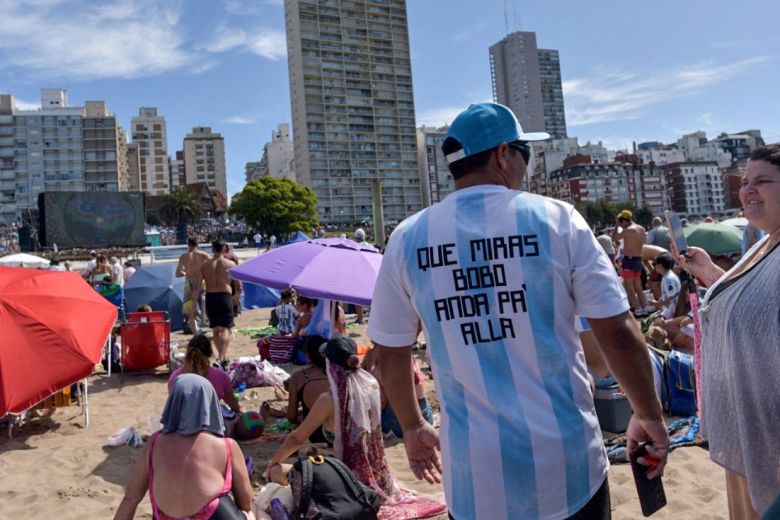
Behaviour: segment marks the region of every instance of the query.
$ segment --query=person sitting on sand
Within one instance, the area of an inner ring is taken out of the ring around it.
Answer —
[[[298,317],[296,320],[291,336],[296,337],[305,335],[305,331],[311,321],[313,315],[314,301],[313,299],[300,295],[296,298],[296,302],[295,306],[299,313]]]
[[[319,350],[321,345],[327,343],[327,339],[318,335],[309,335],[304,341],[304,348],[310,362],[304,369],[294,373],[288,380],[288,403],[286,417],[291,423],[300,424],[306,419],[320,395],[329,394],[330,389],[326,372],[326,361]],[[317,429],[308,439],[313,443],[327,443],[328,439],[323,435],[321,429]]]
[[[359,367],[356,343],[349,336],[335,335],[323,347],[323,354],[326,359],[326,370],[331,392],[319,395],[304,422],[290,433],[269,462],[265,474],[266,480],[287,485],[287,475],[292,465],[282,463],[307,442],[311,434],[320,428],[327,437],[332,437],[335,455],[347,465],[361,482],[378,492],[381,500],[384,516],[398,518],[423,518],[437,514],[445,510],[447,505],[431,499],[419,497],[399,487],[389,469],[382,441],[379,385],[371,374]]]
[[[427,398],[425,392],[424,383],[424,378],[420,370],[416,357],[412,357],[412,369],[414,373],[413,381],[415,386],[415,393],[422,416],[429,424],[433,424],[433,411]],[[380,387],[381,393],[382,421],[382,432],[386,435],[392,432],[398,439],[403,439],[403,430],[388,400],[383,387]],[[378,349],[372,349],[367,352],[362,361],[361,366],[372,374],[381,384],[381,376],[378,361],[379,363]]]
[[[154,517],[161,520],[181,518],[200,519],[214,518],[255,520],[251,507],[253,493],[243,453],[236,441],[224,437],[225,428],[219,408],[217,396],[211,383],[197,374],[183,374],[176,379],[166,403],[161,421],[163,429],[153,434],[136,461],[123,498],[114,517],[115,520],[131,520],[148,488]]]
[[[222,370],[210,366],[210,361],[214,353],[211,339],[202,334],[196,334],[188,343],[183,366],[172,373],[168,381],[168,390],[170,391],[177,377],[187,373],[194,373],[208,379],[214,388],[218,398],[226,403],[230,409],[237,414],[241,414],[241,408],[234,394],[230,378],[227,373]]]

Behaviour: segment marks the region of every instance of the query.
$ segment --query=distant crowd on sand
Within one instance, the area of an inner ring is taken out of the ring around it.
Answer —
[[[711,459],[725,469],[730,519],[776,518],[780,488],[780,394],[775,391],[780,355],[780,143],[752,150],[739,195],[747,221],[766,235],[748,234],[743,257],[727,264],[696,247],[680,248],[659,218],[648,231],[634,221],[630,210],[618,213],[615,227],[596,236],[572,205],[520,190],[533,153],[531,143],[549,138],[545,132],[524,132],[512,111],[496,103],[471,104],[454,119],[441,146],[455,183],[456,192],[400,223],[389,238],[373,294],[367,331],[374,347],[363,357],[354,342],[344,334],[301,334],[310,305],[287,291],[274,313],[287,332],[298,335],[311,365],[288,380],[285,416],[298,424],[265,466],[265,482],[291,486],[294,516],[308,519],[318,514],[297,501],[306,471],[319,473],[332,466],[320,453],[301,456],[293,466],[284,462],[309,443],[331,445],[336,460],[350,471],[324,487],[354,479],[357,484],[314,498],[313,505],[328,510],[337,498],[363,512],[333,518],[422,518],[446,511],[453,519],[611,519],[607,455],[593,402],[594,379],[614,378],[634,410],[626,428],[627,456],[635,463],[638,485],[662,477],[670,451],[670,441],[647,344],[692,352],[700,385],[698,406]],[[233,265],[220,241],[212,243],[212,256],[203,256],[195,242],[176,268],[188,281],[194,332],[201,294],[216,346],[217,366],[211,366],[211,341],[197,333],[189,343],[184,368],[171,376],[162,425],[137,461],[116,518],[130,518],[148,489],[155,517],[254,518],[249,473],[240,448],[229,435],[253,429],[231,392],[224,370],[236,299],[242,289],[227,272]],[[401,489],[387,467],[383,437],[383,412],[390,407],[414,476],[432,483],[443,481],[446,503]],[[420,373],[412,359],[419,332],[424,332],[441,411],[440,424],[432,420],[419,393]],[[659,496],[640,495],[643,510],[665,505]],[[230,412],[240,413],[233,425],[218,411],[220,396]],[[270,510],[255,513],[285,516],[273,503]],[[638,319],[655,331],[643,336]],[[275,412],[264,406],[258,422]]]

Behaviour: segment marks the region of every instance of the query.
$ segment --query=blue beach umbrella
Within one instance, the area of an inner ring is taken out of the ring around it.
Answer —
[[[171,321],[171,330],[182,330],[185,318],[181,310],[182,305],[185,279],[175,277],[176,264],[158,264],[138,267],[135,272],[124,286],[126,304],[128,312],[133,312],[139,305],[148,304],[156,311],[167,311]]]

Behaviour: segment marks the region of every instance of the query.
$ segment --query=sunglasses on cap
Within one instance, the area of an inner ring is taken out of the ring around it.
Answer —
[[[510,148],[520,153],[522,156],[526,164],[528,164],[530,159],[531,149],[527,142],[523,141],[513,141],[506,144],[510,147]]]

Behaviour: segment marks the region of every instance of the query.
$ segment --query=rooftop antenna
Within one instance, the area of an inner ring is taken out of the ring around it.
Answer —
[[[504,6],[505,28],[507,34],[521,30],[520,16],[518,14],[516,0],[504,0]]]

